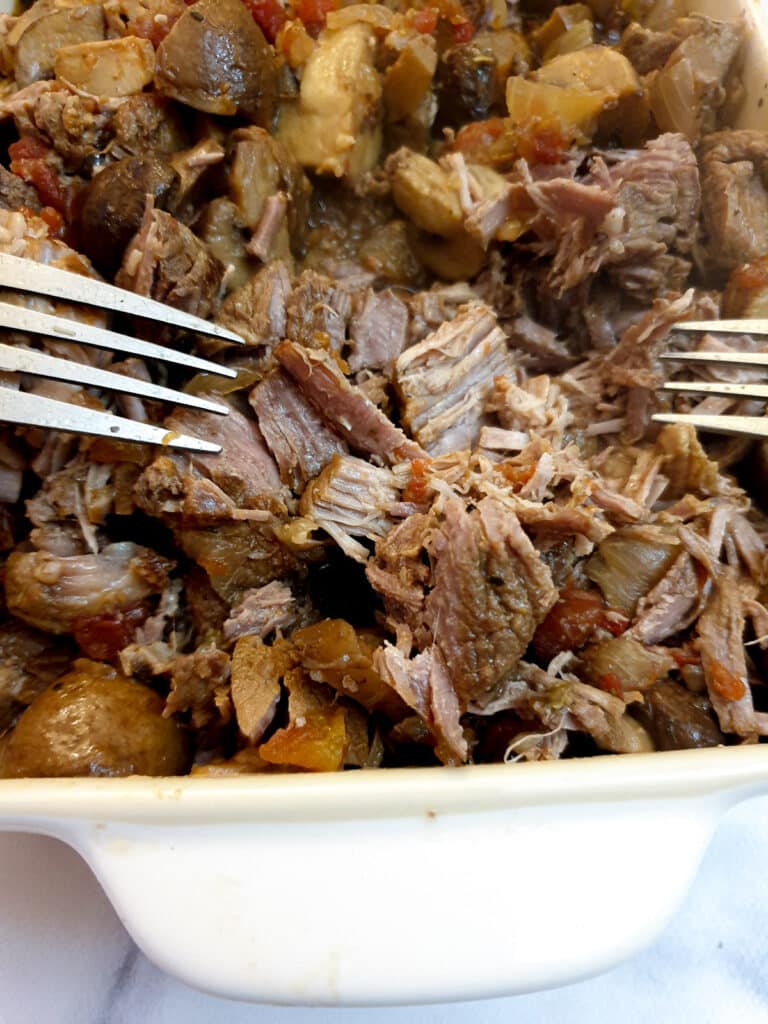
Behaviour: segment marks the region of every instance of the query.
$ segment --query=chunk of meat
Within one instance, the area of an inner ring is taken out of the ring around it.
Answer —
[[[681,131],[692,143],[716,128],[719,112],[727,98],[728,77],[735,65],[744,39],[743,22],[719,20],[699,16],[678,20],[676,27],[682,38],[679,46],[675,48],[662,69],[650,77],[648,90],[650,107],[656,122],[662,131]]]
[[[149,549],[130,542],[110,544],[98,554],[63,557],[45,551],[12,553],[6,562],[5,583],[6,602],[10,611],[29,624],[57,635],[69,632],[80,622],[102,615],[110,614],[139,605],[152,595],[161,593],[166,585],[170,563]]]
[[[303,393],[315,406],[327,424],[345,439],[352,450],[381,457],[392,463],[405,459],[424,457],[425,453],[418,444],[408,439],[402,431],[358,388],[349,383],[335,362],[322,351],[306,349],[289,341],[283,341],[275,350],[276,359],[294,379]]]
[[[498,327],[493,311],[479,303],[462,307],[454,319],[403,352],[396,362],[395,380],[402,404],[403,421],[419,443],[432,455],[473,447],[477,442],[483,422],[485,402],[497,376],[515,376],[515,366],[508,350],[504,332]]]
[[[733,575],[725,569],[715,581],[708,601],[697,623],[698,646],[710,699],[723,732],[736,734],[743,737],[755,736],[762,729],[756,717],[748,678],[744,643],[745,617],[742,597]]]
[[[526,378],[519,386],[510,377],[496,376],[486,402],[486,409],[496,412],[503,427],[510,431],[523,431],[529,438],[533,436],[544,438],[556,446],[563,445],[565,432],[574,421],[570,412],[567,397],[557,380],[547,375]]]
[[[244,591],[260,587],[276,579],[280,579],[299,570],[300,564],[296,557],[279,541],[272,527],[254,522],[239,522],[235,521],[205,526],[188,526],[184,523],[176,529],[177,542],[186,555],[206,571],[214,591],[230,605],[239,600]]]
[[[109,143],[112,132],[113,111],[93,97],[78,94],[58,83],[46,83],[46,87],[30,100],[14,118],[22,134],[30,132],[49,140],[53,150],[61,159],[64,169],[74,172],[86,172],[91,162],[99,157]]]
[[[374,655],[374,665],[381,676],[407,705],[421,717],[434,737],[436,755],[445,764],[460,764],[468,759],[467,742],[460,724],[460,706],[443,655],[438,647],[434,646],[411,658],[406,657],[398,647],[387,644]]]
[[[238,333],[247,345],[270,350],[286,335],[286,305],[291,289],[290,275],[284,262],[276,259],[250,277],[246,283],[229,294],[222,303],[216,317],[218,323]]]
[[[329,348],[340,352],[345,342],[347,327],[352,313],[353,303],[353,291],[340,282],[310,269],[304,271],[298,279],[287,303],[287,318],[285,336],[310,348]]]
[[[344,455],[348,447],[325,423],[323,419],[288,375],[282,370],[271,374],[255,387],[249,396],[249,401],[257,416],[261,432],[279,467],[282,480],[296,491],[300,490],[325,467],[334,455]]]
[[[765,168],[768,163],[768,132],[744,130],[718,132],[707,136],[701,145],[702,179],[702,211],[707,238],[705,252],[712,266],[721,271],[731,271],[742,264],[765,255],[768,250],[768,190],[765,184]]]
[[[308,485],[301,499],[300,508],[302,514],[312,520],[330,535],[348,556],[364,563],[369,555],[368,549],[355,538],[377,539],[388,531],[392,523],[389,512],[400,496],[394,475],[390,470],[378,467],[352,456],[334,455],[320,475]]]
[[[691,625],[701,610],[703,597],[700,578],[696,571],[695,564],[688,551],[681,553],[658,583],[644,596],[640,598],[637,606],[636,619],[630,630],[631,635],[648,644],[657,644],[686,629]]]
[[[240,509],[262,509],[282,513],[286,507],[287,495],[281,483],[277,466],[268,449],[256,422],[232,406],[227,416],[198,412],[178,407],[166,420],[166,425],[170,430],[202,436],[221,445],[222,451],[218,455],[192,454],[185,462],[201,476],[210,479]]]
[[[240,732],[253,744],[259,743],[274,719],[282,693],[281,681],[295,665],[295,659],[289,645],[284,643],[266,647],[257,636],[245,636],[238,640],[232,656],[232,699]]]
[[[212,646],[203,646],[189,654],[178,655],[172,659],[170,666],[170,688],[166,701],[164,712],[165,717],[179,713],[189,713],[190,720],[195,729],[201,729],[221,719],[225,724],[231,717],[231,706],[229,692],[230,660],[228,655]]]
[[[494,698],[498,687],[513,670],[532,639],[536,629],[558,598],[549,570],[519,524],[516,515],[494,498],[484,498],[471,513],[459,498],[452,497],[445,500],[444,522],[430,542],[434,584],[425,601],[425,617],[437,647],[441,650],[461,706],[465,708],[470,701],[481,705]]]
[[[286,630],[295,624],[300,613],[290,587],[282,582],[274,581],[258,589],[246,591],[238,602],[231,610],[229,616],[223,624],[223,635],[230,641],[246,636],[256,636],[262,640],[275,630]]]
[[[11,211],[17,210],[22,206],[34,211],[40,211],[41,205],[37,191],[29,184],[17,175],[0,166],[0,206],[4,209]]]
[[[388,371],[406,346],[408,337],[408,310],[406,304],[389,289],[382,292],[368,292],[350,322],[349,331],[352,351],[348,358],[350,370],[355,373],[361,370],[383,369]]]
[[[615,238],[611,238],[605,265],[610,267],[610,278],[631,295],[646,301],[654,296],[663,294],[672,287],[669,253],[689,256],[697,235],[701,194],[696,156],[687,140],[676,134],[665,134],[648,142],[642,150],[607,154],[617,205],[624,213],[623,231]],[[689,262],[680,261],[678,288],[682,289],[690,269]]]
[[[414,513],[394,527],[377,542],[375,558],[370,560],[366,567],[366,576],[371,585],[383,598],[390,620],[396,623],[405,623],[415,631],[422,627],[425,596],[425,589],[430,579],[430,572],[427,551],[432,536],[438,528],[437,518],[433,514]]]
[[[678,22],[673,22],[669,29],[655,30],[633,21],[624,31],[620,39],[619,48],[641,76],[662,69],[680,43],[682,36]]]
[[[141,227],[126,248],[121,267],[115,280],[119,286],[168,304],[204,319],[212,313],[224,275],[224,266],[191,231],[172,216],[148,203]]]

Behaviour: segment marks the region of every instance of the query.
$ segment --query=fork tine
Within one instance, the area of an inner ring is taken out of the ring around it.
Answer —
[[[697,362],[713,364],[726,364],[744,366],[768,366],[768,352],[749,352],[697,351],[695,352],[669,352],[661,354],[660,358],[665,361],[692,362]]]
[[[7,387],[0,387],[0,419],[12,423],[104,437],[119,441],[129,441],[166,446],[170,448],[201,452],[218,453],[222,450],[219,445],[148,424],[141,423],[99,411],[40,396],[14,390]]]
[[[768,335],[768,319],[737,319],[735,320],[698,321],[685,321],[674,324],[671,330],[683,332],[688,331],[714,333],[728,333],[762,335]]]
[[[98,307],[142,317],[205,335],[244,345],[243,339],[235,333],[225,328],[164,304],[129,291],[91,278],[4,253],[0,253],[0,285],[28,292],[38,293],[72,302]]]
[[[662,385],[662,390],[673,392],[688,392],[740,398],[751,398],[768,400],[768,384],[750,383],[745,384],[718,382],[669,382]]]
[[[748,436],[759,438],[768,438],[768,417],[728,415],[684,414],[655,414],[652,418],[655,422],[664,423],[686,423],[705,431],[709,431],[727,435]]]
[[[6,328],[34,334],[47,336],[131,355],[172,363],[200,371],[230,378],[238,376],[236,371],[201,358],[163,346],[97,327],[64,317],[56,316],[5,303],[0,302],[0,328]]]
[[[0,371],[18,372],[120,392],[145,398],[163,401],[224,415],[228,413],[228,407],[198,396],[180,392],[125,375],[66,360],[35,350],[0,344]]]

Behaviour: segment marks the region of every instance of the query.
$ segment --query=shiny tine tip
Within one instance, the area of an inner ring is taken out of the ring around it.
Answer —
[[[728,435],[768,438],[768,417],[692,414],[656,414],[652,418],[655,422],[664,423],[676,423],[689,424],[702,430]]]
[[[41,396],[0,387],[0,421],[22,425],[109,438],[115,441],[125,441],[164,446],[169,448],[217,454],[221,451],[221,446],[187,435],[177,434],[164,428],[137,422],[104,412],[70,404]]]
[[[768,334],[768,319],[737,319],[735,320],[685,321],[674,324],[671,330],[682,332],[695,332],[763,335]]]
[[[164,304],[129,291],[91,278],[4,253],[0,253],[0,285],[24,291],[37,293],[75,303],[79,303],[145,318],[237,344],[244,344],[243,338],[230,330]]]

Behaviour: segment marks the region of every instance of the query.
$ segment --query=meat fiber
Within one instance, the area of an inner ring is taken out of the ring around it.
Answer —
[[[408,658],[396,647],[388,644],[374,655],[374,665],[381,676],[403,700],[411,708],[423,719],[435,739],[435,752],[444,764],[459,764],[467,760],[468,754],[467,744],[459,721],[460,709],[443,656],[437,647],[430,648],[412,658]]]
[[[294,625],[298,617],[298,610],[290,587],[280,581],[274,581],[258,589],[246,591],[232,609],[228,618],[223,624],[223,634],[227,640],[235,640],[243,636],[256,636],[263,639],[276,630],[284,630]]]
[[[320,475],[308,485],[302,497],[300,507],[302,514],[312,520],[335,540],[346,554],[360,562],[366,562],[369,550],[355,538],[374,540],[384,535],[393,525],[389,513],[399,496],[395,478],[391,471],[377,467],[355,457],[335,455]]]
[[[344,454],[349,450],[343,440],[328,427],[319,413],[285,371],[281,370],[272,373],[254,388],[249,397],[249,401],[257,416],[260,430],[279,468],[282,481],[298,492],[324,468],[334,455]]]
[[[115,279],[116,285],[163,302],[189,313],[205,318],[213,311],[224,276],[224,266],[192,232],[168,213],[154,208],[148,203],[142,225],[126,249],[121,267]]]
[[[283,341],[275,350],[276,358],[315,407],[328,425],[344,438],[352,450],[381,458],[392,463],[405,459],[422,457],[426,454],[419,445],[408,439],[398,427],[356,387],[347,380],[334,360],[323,351],[307,349],[290,341]]]
[[[284,262],[275,260],[249,278],[247,282],[229,294],[223,302],[216,316],[216,321],[223,326],[238,333],[248,346],[270,349],[285,336],[287,320],[286,305],[291,289],[290,275]]]
[[[351,320],[349,328],[351,351],[348,360],[350,370],[354,373],[363,370],[389,369],[406,346],[408,339],[408,307],[392,292],[388,290],[381,292],[368,291]]]
[[[705,253],[711,265],[722,272],[727,272],[765,254],[768,235],[768,196],[763,169],[768,158],[768,132],[754,130],[720,131],[702,140],[701,155],[702,165],[703,219],[706,232]]]
[[[430,554],[434,564],[432,588],[425,601],[425,617],[435,643],[444,656],[451,681],[463,709],[470,701],[481,705],[496,697],[497,688],[515,667],[530,642],[537,627],[558,598],[549,571],[513,513],[496,500],[486,497],[469,513],[460,498],[450,498],[445,501],[443,527],[431,538]]]
[[[403,421],[416,440],[432,455],[473,447],[477,442],[484,419],[484,407],[495,378],[504,375],[512,378],[515,374],[515,366],[503,332],[498,326],[493,312],[486,306],[476,303],[461,308],[454,319],[402,353],[396,363],[395,380],[401,403]]]
[[[745,617],[742,597],[733,575],[725,569],[714,583],[710,598],[697,623],[698,645],[709,696],[723,731],[745,737],[753,737],[765,728],[758,724],[748,681],[746,659],[743,638],[745,627]]]

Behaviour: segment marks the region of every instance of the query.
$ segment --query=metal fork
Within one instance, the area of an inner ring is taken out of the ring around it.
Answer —
[[[759,416],[659,413],[652,417],[654,421],[662,423],[688,423],[704,431],[730,435],[768,438],[768,416]],[[768,401],[768,384],[753,383],[701,382],[674,381],[663,384],[662,390]],[[768,368],[768,352],[698,352],[671,352],[660,355],[662,360],[715,365],[755,366]],[[768,336],[768,320],[760,319],[679,322],[673,325],[672,331],[721,334]]]
[[[230,342],[243,344],[243,339],[230,330],[151,299],[84,276],[0,252],[0,287],[128,314]],[[6,387],[0,387],[0,422],[31,426],[202,452],[219,453],[222,447],[214,443],[108,413]],[[49,337],[183,366],[194,370],[230,378],[237,377],[234,370],[186,353],[91,325],[0,301],[0,328]],[[0,371],[28,374],[185,406],[226,416],[228,407],[212,400],[18,346],[0,344]]]

